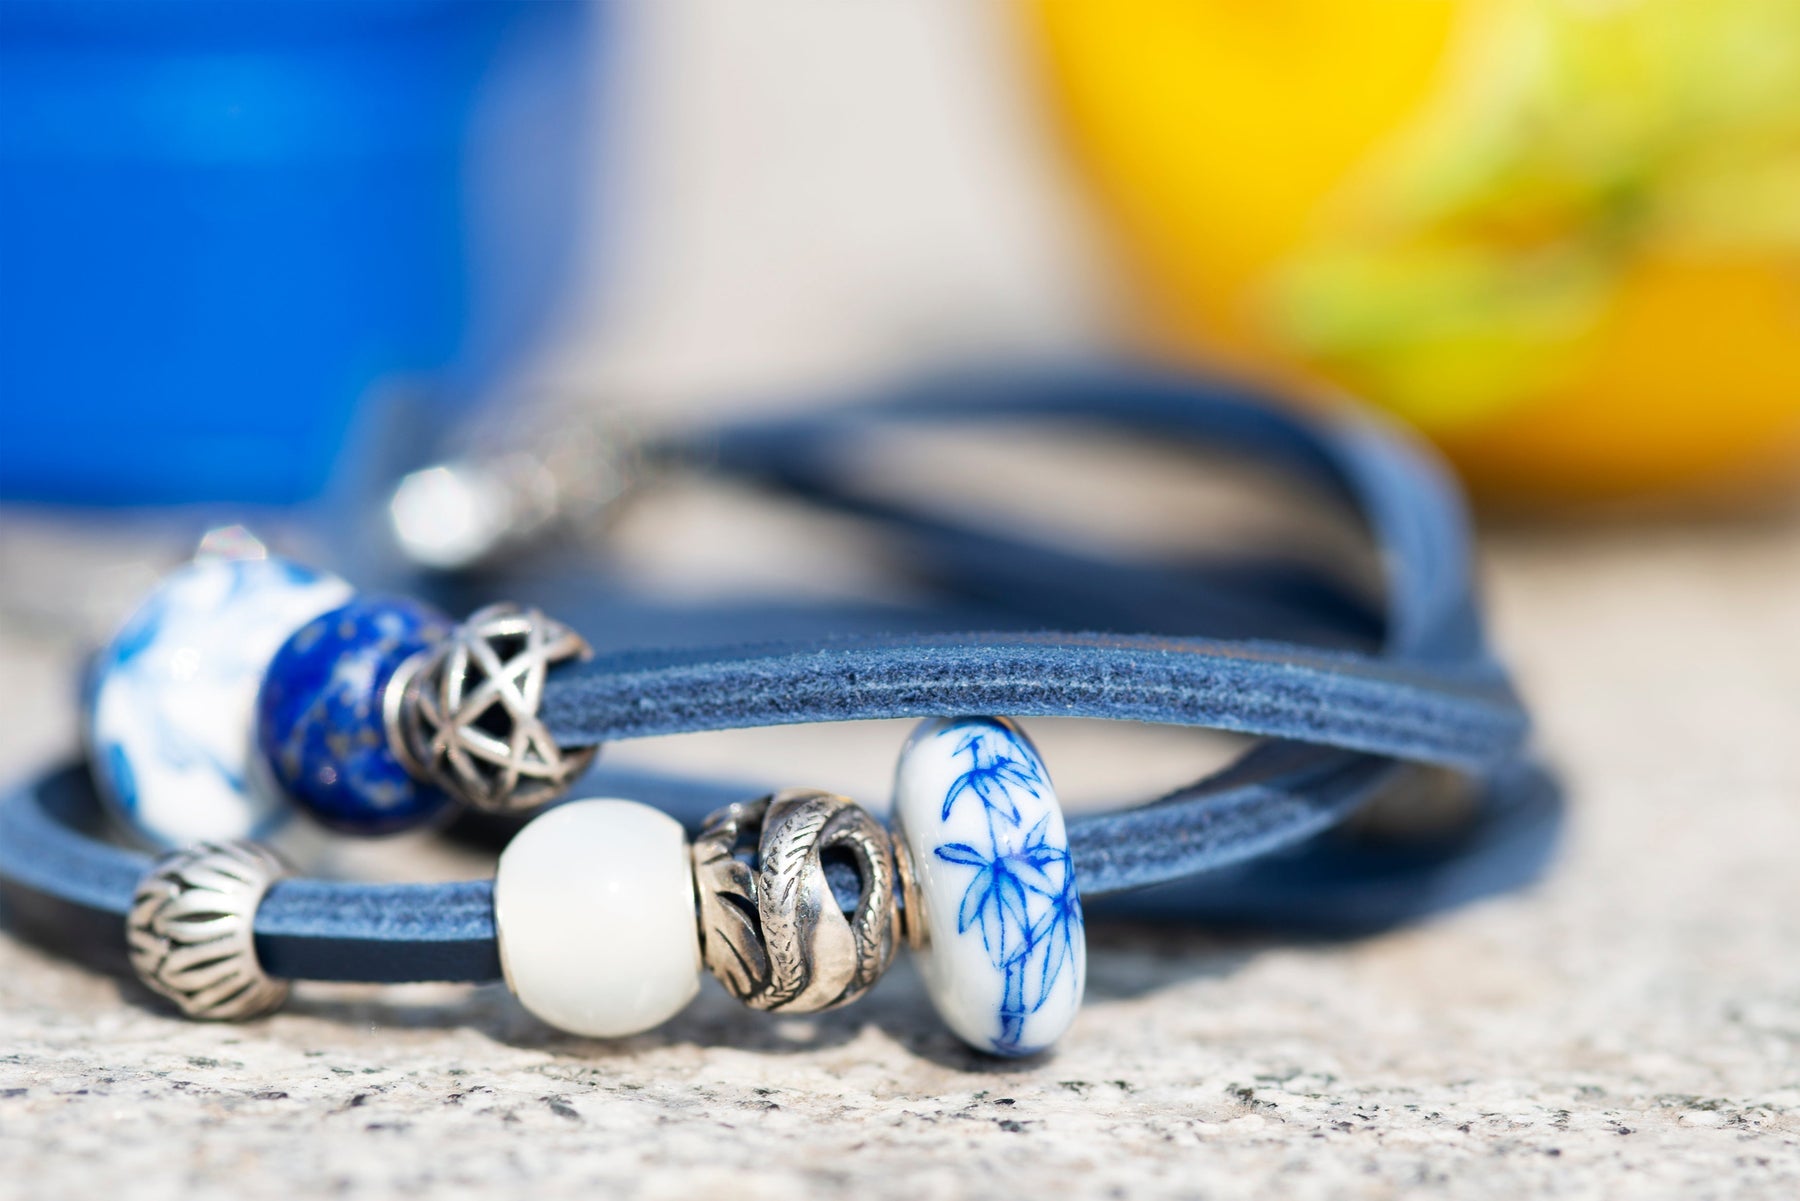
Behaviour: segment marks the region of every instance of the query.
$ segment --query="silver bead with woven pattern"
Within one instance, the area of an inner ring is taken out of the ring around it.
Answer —
[[[587,769],[597,752],[597,747],[561,747],[537,715],[548,671],[560,663],[591,657],[591,647],[577,632],[537,610],[503,602],[479,610],[440,643],[403,664],[392,676],[384,701],[388,742],[412,775],[438,787],[464,803],[489,812],[526,812],[557,798]]]
[[[857,999],[888,968],[896,949],[895,876],[891,840],[878,820],[844,797],[812,790],[788,790],[770,797],[729,807],[709,817],[693,848],[703,954],[706,965],[734,996],[752,1008],[804,1013],[829,1009]],[[843,857],[859,878],[859,897],[849,912],[841,909],[826,877],[825,857]]]
[[[288,983],[268,977],[256,957],[253,928],[256,911],[267,890],[287,872],[278,858],[262,848],[247,842],[201,843],[160,858],[138,884],[127,923],[128,954],[136,975],[147,987],[175,1002],[187,1017],[205,1020],[244,1020],[278,1009],[288,996]]]

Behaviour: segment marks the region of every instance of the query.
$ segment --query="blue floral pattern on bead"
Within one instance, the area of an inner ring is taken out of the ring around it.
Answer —
[[[431,607],[405,599],[361,597],[308,623],[289,638],[270,664],[259,698],[258,743],[279,781],[304,811],[335,830],[366,835],[393,833],[427,822],[440,813],[450,800],[443,792],[413,779],[393,752],[386,737],[382,698],[397,667],[451,632],[450,620]]]
[[[942,731],[937,737],[958,739],[954,753],[968,763],[945,792],[941,817],[948,822],[959,803],[980,803],[987,838],[980,845],[962,841],[937,843],[932,853],[943,862],[972,870],[959,904],[955,928],[960,935],[977,930],[992,965],[1004,975],[994,1050],[1010,1054],[1029,1049],[1022,1042],[1026,1020],[1044,1005],[1075,960],[1084,936],[1083,918],[1070,855],[1060,838],[1050,838],[1051,812],[1045,812],[1027,827],[1014,792],[1042,800],[1048,787],[1043,768],[1032,751],[999,723],[961,724]]]
[[[335,577],[280,559],[213,559],[192,562],[164,578],[93,661],[86,698],[88,734],[101,794],[112,813],[147,842],[175,846],[198,840],[266,836],[284,820],[289,810],[267,774],[256,769],[253,736],[257,688],[271,656],[293,629],[348,598],[349,587]]]

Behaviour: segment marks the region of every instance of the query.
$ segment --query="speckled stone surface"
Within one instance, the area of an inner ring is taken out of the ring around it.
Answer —
[[[279,1017],[242,1028],[190,1025],[166,1015],[139,992],[0,937],[0,1198],[442,1197],[903,1198],[974,1196],[1252,1198],[1789,1198],[1800,1194],[1800,517],[1758,522],[1489,531],[1489,585],[1499,631],[1541,715],[1546,745],[1574,781],[1574,814],[1563,860],[1543,887],[1414,928],[1346,945],[1096,927],[1086,1008],[1052,1058],[1020,1064],[976,1059],[938,1024],[910,967],[898,969],[860,1005],[818,1018],[777,1020],[740,1009],[713,986],[669,1027],[611,1046],[556,1035],[531,1020],[500,989],[303,987]],[[0,746],[5,763],[41,758],[70,734],[59,706],[21,699],[66,696],[75,647],[28,614],[0,622],[0,660],[10,676]],[[1064,751],[1057,768],[1074,792],[1098,740]],[[0,538],[8,578],[22,580],[32,540]],[[403,842],[410,871],[472,870]],[[840,737],[818,760],[847,755]]]

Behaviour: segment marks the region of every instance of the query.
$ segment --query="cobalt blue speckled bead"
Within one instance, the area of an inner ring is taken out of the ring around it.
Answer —
[[[348,833],[371,835],[398,832],[433,819],[450,801],[444,792],[415,780],[391,751],[384,726],[383,697],[390,679],[403,662],[447,635],[453,627],[448,618],[430,607],[404,598],[360,597],[311,621],[288,639],[269,666],[258,701],[258,742],[276,777],[301,807],[324,825]]]

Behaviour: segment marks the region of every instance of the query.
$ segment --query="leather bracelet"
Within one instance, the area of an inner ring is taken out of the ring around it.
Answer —
[[[949,528],[860,493],[835,470],[845,440],[871,436],[895,421],[1013,418],[1110,424],[1256,454],[1357,505],[1382,551],[1389,577],[1379,653],[1165,635],[1031,633],[863,635],[800,644],[609,653],[543,673],[537,714],[557,747],[577,749],[632,736],[779,723],[992,712],[1067,715],[1216,727],[1277,738],[1229,769],[1141,808],[1070,823],[1065,847],[1031,852],[1065,873],[1066,887],[1039,882],[1055,930],[1059,890],[1089,898],[1160,884],[1121,900],[1126,912],[1293,921],[1310,913],[1348,927],[1397,919],[1529,877],[1544,856],[1558,811],[1554,787],[1520,759],[1527,726],[1515,696],[1482,644],[1467,578],[1465,533],[1456,497],[1438,473],[1392,434],[1351,419],[1296,417],[1226,388],[1163,376],[1102,372],[961,378],[827,413],[723,427],[707,440],[710,465],[898,529],[990,591],[1005,568],[1056,556],[1010,543],[996,565],[995,539]],[[282,879],[255,896],[253,961],[263,977],[354,980],[491,979],[500,967],[490,885],[382,886]],[[0,803],[0,882],[15,923],[51,941],[116,948],[146,861],[75,832],[93,819],[94,799],[78,772],[64,771]],[[1474,794],[1473,818],[1452,836],[1393,849],[1329,832],[1368,800],[1427,767],[1454,769]],[[655,800],[691,822],[719,790],[619,774],[601,766],[586,785]],[[1291,623],[1355,644],[1367,618],[1340,604]],[[843,909],[851,909],[869,884],[820,861]],[[1019,1051],[1033,1046],[960,1031],[989,1050]],[[1193,609],[1231,610],[1213,589]],[[1021,734],[1015,761],[1030,765],[1035,755]],[[1026,954],[1048,954],[1023,926]],[[822,806],[789,798],[781,813]],[[1013,1005],[1015,1034],[1032,1028]],[[972,859],[977,880],[999,877]],[[1005,921],[988,923],[1004,945]]]

